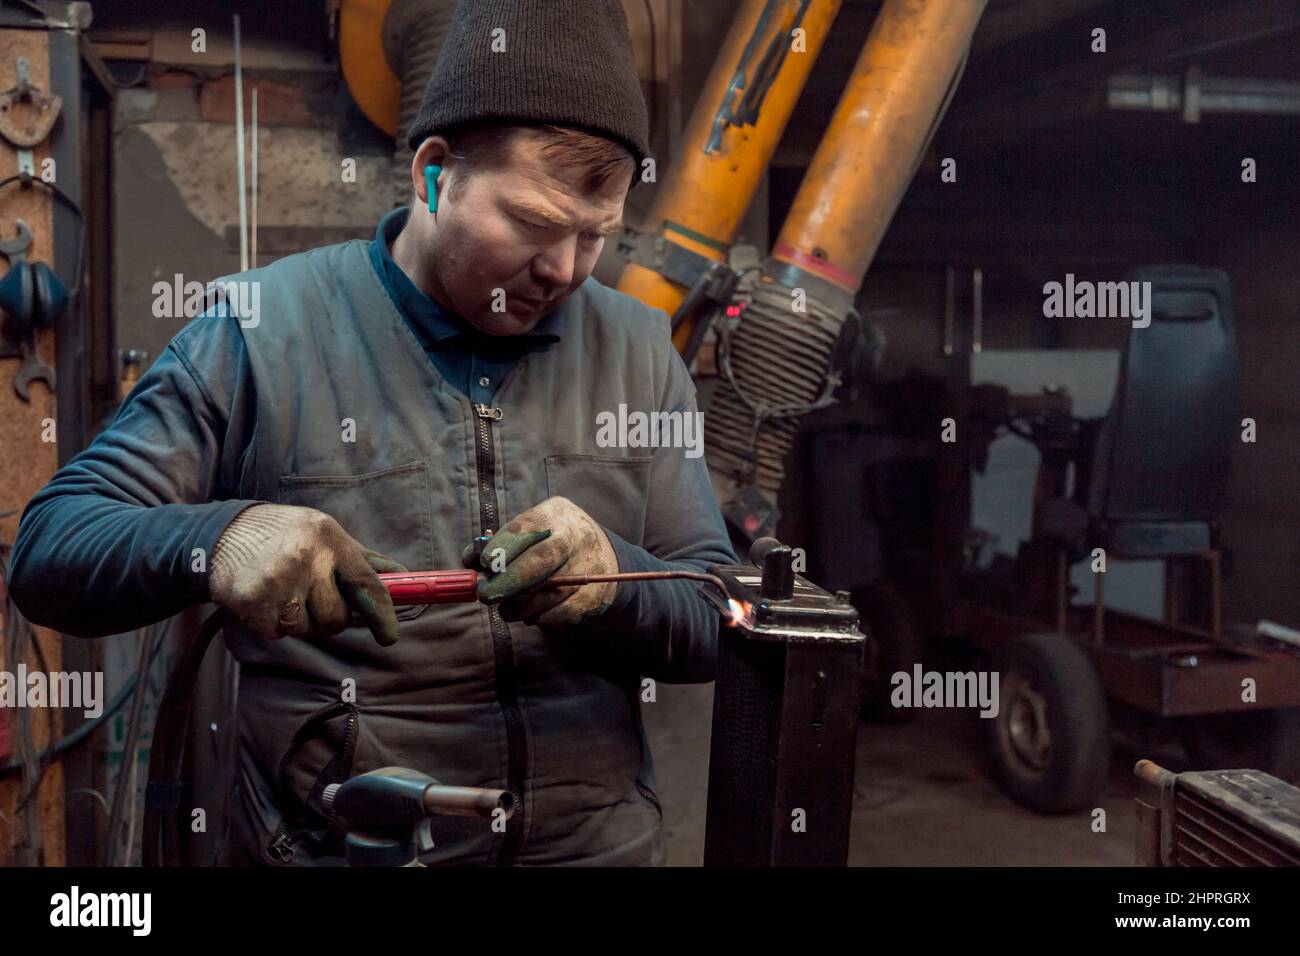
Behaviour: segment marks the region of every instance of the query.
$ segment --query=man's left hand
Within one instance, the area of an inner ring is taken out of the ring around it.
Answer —
[[[485,573],[478,586],[479,599],[488,604],[499,604],[502,617],[508,621],[519,621],[543,627],[564,628],[603,613],[613,602],[619,582],[608,582],[558,588],[537,588],[539,584],[557,574],[611,574],[619,571],[616,555],[604,530],[588,514],[567,498],[552,497],[512,519],[485,543],[476,566]],[[473,545],[466,548],[462,556],[468,566],[475,567]]]

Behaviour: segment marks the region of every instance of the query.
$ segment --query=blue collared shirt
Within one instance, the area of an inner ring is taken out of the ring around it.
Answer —
[[[447,310],[417,287],[391,257],[389,246],[405,225],[411,207],[404,206],[393,210],[382,219],[369,249],[372,263],[392,301],[446,381],[476,403],[491,404],[496,390],[519,358],[531,351],[544,349],[558,340],[562,322],[558,310],[543,316],[528,334],[505,337],[487,335]]]

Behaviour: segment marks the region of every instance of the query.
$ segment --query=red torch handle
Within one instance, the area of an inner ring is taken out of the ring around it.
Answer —
[[[394,605],[424,605],[473,602],[477,599],[477,586],[478,572],[472,569],[460,570],[441,570],[399,573],[382,573],[378,575],[387,587]]]

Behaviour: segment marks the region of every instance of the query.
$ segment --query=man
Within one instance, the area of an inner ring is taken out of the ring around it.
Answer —
[[[426,862],[660,864],[664,858],[662,819],[639,710],[641,680],[711,680],[719,622],[688,581],[605,583],[559,589],[537,587],[553,574],[680,569],[735,562],[701,456],[660,442],[613,448],[598,439],[598,418],[625,410],[696,415],[695,385],[671,344],[667,316],[589,278],[606,236],[618,230],[625,197],[647,149],[647,120],[618,0],[477,1],[461,4],[411,133],[413,202],[383,220],[376,238],[307,251],[238,277],[260,288],[259,317],[215,308],[183,329],[135,389],[114,423],[28,504],[15,547],[9,587],[24,613],[37,622],[87,637],[131,629],[209,599],[239,618],[224,639],[240,663],[238,780],[230,863],[336,863],[340,836],[319,800],[326,784],[386,765],[410,766],[448,784],[510,789],[517,809],[504,826],[458,817],[435,818]],[[477,560],[471,542],[490,535],[478,558],[481,602],[395,609],[375,571],[451,567]]]

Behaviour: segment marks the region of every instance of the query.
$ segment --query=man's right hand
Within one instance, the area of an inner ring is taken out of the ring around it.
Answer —
[[[398,622],[389,592],[375,572],[399,572],[407,570],[398,563],[359,544],[330,516],[312,508],[262,503],[240,513],[223,531],[211,559],[210,590],[213,602],[232,611],[241,622],[265,639],[333,634],[346,628],[352,610],[358,613],[381,646],[390,646],[398,640]]]

